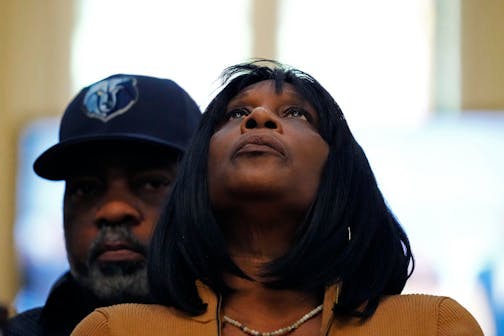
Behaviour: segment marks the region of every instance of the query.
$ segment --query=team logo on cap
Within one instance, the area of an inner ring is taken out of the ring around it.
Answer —
[[[131,77],[123,76],[106,79],[91,86],[85,95],[83,102],[86,115],[91,118],[97,118],[104,122],[106,122],[115,117],[126,112],[135,104],[138,99],[138,92],[136,84],[136,79]]]

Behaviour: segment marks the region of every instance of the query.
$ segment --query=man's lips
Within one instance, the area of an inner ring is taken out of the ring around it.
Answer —
[[[286,156],[286,151],[282,143],[278,139],[271,135],[246,133],[240,139],[234,147],[232,156],[233,158],[242,154],[255,153],[270,153],[284,157]]]
[[[145,258],[144,254],[128,244],[120,243],[113,243],[109,244],[105,244],[99,248],[96,254],[96,260],[100,262],[106,262],[129,261],[137,261],[144,260]]]
[[[125,249],[121,249],[119,250],[111,250],[105,251],[101,254],[98,256],[97,260],[101,262],[106,262],[127,261],[139,261],[144,259],[143,255],[137,252],[131,250]]]

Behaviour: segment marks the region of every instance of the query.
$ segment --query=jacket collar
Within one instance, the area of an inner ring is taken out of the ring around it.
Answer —
[[[66,330],[70,332],[76,324],[96,308],[104,305],[93,295],[88,291],[81,287],[69,272],[64,273],[53,286],[39,317],[39,322],[45,329],[53,331],[48,334],[55,335],[64,334],[64,332],[56,332],[56,330],[61,331]]]
[[[207,304],[207,309],[203,314],[192,317],[192,319],[196,321],[205,323],[214,320],[218,318],[217,311],[218,313],[219,299],[217,296],[209,287],[199,280],[197,280],[196,285],[199,295],[203,302]]]

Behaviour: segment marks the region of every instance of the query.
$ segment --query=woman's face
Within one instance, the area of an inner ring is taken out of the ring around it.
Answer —
[[[273,80],[265,80],[249,86],[237,94],[229,103],[226,110],[224,121],[217,129],[210,141],[208,169],[210,198],[214,207],[219,210],[225,210],[241,201],[254,200],[274,201],[300,211],[305,211],[312,203],[319,184],[321,173],[327,158],[329,147],[317,131],[318,115],[312,106],[298,94],[292,85],[285,83],[281,92],[276,93]]]

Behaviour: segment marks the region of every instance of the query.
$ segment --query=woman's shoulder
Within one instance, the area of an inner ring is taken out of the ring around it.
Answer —
[[[474,318],[464,307],[454,300],[448,297],[419,294],[411,294],[407,295],[395,295],[383,297],[373,315],[362,323],[360,319],[343,320],[337,319],[333,322],[332,335],[342,334],[355,336],[374,335],[405,336],[426,336],[430,335],[461,336],[483,336],[483,332]]]
[[[394,295],[386,296],[380,301],[379,308],[383,310],[394,310],[398,309],[410,311],[411,310],[419,313],[424,311],[427,312],[436,312],[442,314],[449,314],[453,312],[459,313],[466,312],[470,315],[466,309],[454,299],[450,297],[424,294],[403,294],[399,295]]]
[[[156,328],[159,323],[168,316],[174,315],[169,308],[159,305],[126,303],[96,309],[77,325],[71,335],[111,335],[123,331],[125,335],[131,332],[138,335],[145,334],[149,334],[146,329]]]
[[[444,296],[438,296],[422,294],[404,294],[384,297],[380,303],[372,319],[384,319],[388,320],[392,319],[398,323],[407,326],[422,328],[426,335],[483,335],[480,327],[478,323],[468,310],[452,298]],[[428,329],[432,329],[432,333],[428,332]]]
[[[157,316],[174,315],[176,311],[173,309],[162,305],[152,304],[124,303],[126,304],[119,304],[105,307],[97,308],[92,314],[102,315],[107,318],[128,318],[134,316],[140,316],[145,315],[152,316]]]
[[[194,335],[188,330],[200,331],[202,326],[209,325],[208,317],[205,314],[200,316],[191,317],[173,308],[161,305],[149,304],[134,304],[130,303],[110,306],[96,309],[82,321],[74,330],[72,334],[76,336],[84,335],[88,336],[95,335],[120,335],[124,334],[145,335],[170,335],[174,332],[179,332],[186,335]]]
[[[380,307],[392,307],[399,306],[403,308],[412,306],[415,307],[419,306],[428,308],[432,309],[441,305],[445,304],[449,305],[460,306],[457,301],[449,297],[445,296],[441,296],[425,294],[402,294],[398,295],[392,295],[384,296],[380,302]]]

